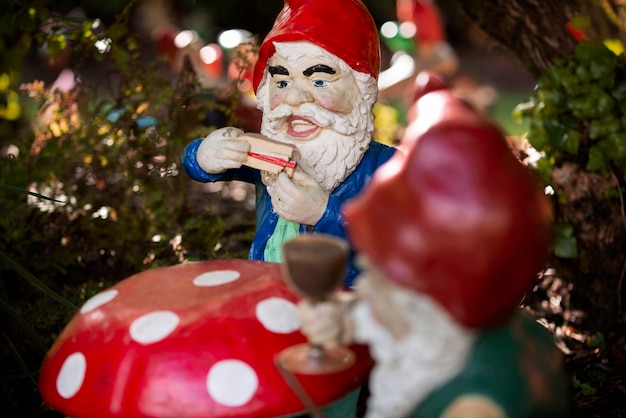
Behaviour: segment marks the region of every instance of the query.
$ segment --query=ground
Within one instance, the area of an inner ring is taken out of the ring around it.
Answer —
[[[570,294],[572,286],[559,278],[556,270],[548,267],[539,275],[537,283],[524,302],[524,307],[543,325],[553,334],[557,345],[563,353],[570,384],[572,417],[577,418],[626,417],[626,333],[626,323],[619,323],[606,336],[587,327],[586,312],[572,305]]]

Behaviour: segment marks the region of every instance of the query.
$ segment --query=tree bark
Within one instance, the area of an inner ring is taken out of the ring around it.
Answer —
[[[512,51],[521,61],[530,74],[537,78],[551,66],[555,59],[571,54],[575,48],[576,42],[566,28],[571,13],[568,9],[571,2],[565,2],[538,0],[491,0],[487,1],[473,0],[457,0],[460,7],[470,20],[495,41]]]
[[[563,155],[557,157],[551,173],[553,187],[565,197],[565,201],[555,201],[555,222],[573,225],[577,241],[578,257],[574,259],[566,259],[553,256],[551,262],[558,275],[573,285],[572,296],[573,302],[587,313],[587,321],[599,330],[608,330],[618,321],[626,319],[626,288],[623,283],[626,272],[626,218],[624,204],[626,187],[621,179],[625,173],[617,172],[607,177],[585,169],[589,154],[584,152],[575,157]],[[475,0],[457,0],[460,8],[471,20],[493,40],[511,51],[534,77],[538,78],[559,58],[565,57],[573,53],[577,42],[565,26],[573,15],[589,19],[589,24],[585,31],[590,40],[601,41],[619,36],[618,29],[615,24],[609,22],[607,11],[595,2],[585,2],[550,0],[491,0],[486,2]],[[619,190],[619,198],[608,199],[604,192],[613,189]],[[604,2],[603,7],[613,7],[611,2]]]

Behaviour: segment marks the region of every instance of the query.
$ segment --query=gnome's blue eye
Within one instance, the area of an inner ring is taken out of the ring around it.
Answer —
[[[289,83],[287,81],[283,80],[276,82],[277,87],[280,89],[287,87]]]
[[[317,80],[313,80],[313,85],[316,87],[326,87],[328,84],[329,83],[325,80],[319,79],[315,79]]]

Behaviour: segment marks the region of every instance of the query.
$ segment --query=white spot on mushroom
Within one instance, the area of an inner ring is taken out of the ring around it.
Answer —
[[[60,370],[56,380],[56,385],[57,391],[61,397],[68,399],[73,397],[79,391],[83,384],[86,372],[86,357],[80,352],[75,352],[66,358]]]
[[[229,283],[236,280],[240,277],[240,272],[233,270],[218,270],[204,273],[194,278],[193,284],[200,287],[205,287],[218,286],[224,284]]]
[[[285,299],[277,297],[273,297],[260,301],[256,306],[256,317],[266,329],[272,332],[284,334],[290,333],[299,329],[301,325],[297,316],[297,309],[295,304]]]
[[[246,404],[254,395],[258,388],[259,383],[258,378],[255,372],[249,365],[242,361],[234,359],[218,361],[210,370],[208,374],[206,383],[208,393],[216,402],[226,406],[235,407]]]
[[[143,315],[136,319],[131,323],[129,331],[132,339],[137,342],[144,345],[154,343],[163,340],[172,333],[180,322],[180,318],[174,313],[170,311],[156,311]]]
[[[118,295],[119,291],[115,289],[111,289],[99,293],[90,298],[80,309],[80,313],[85,314],[96,309],[101,306],[111,301]]]

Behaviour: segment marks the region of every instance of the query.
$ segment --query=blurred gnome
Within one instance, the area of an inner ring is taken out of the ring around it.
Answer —
[[[328,346],[356,341],[368,344],[376,365],[371,376],[366,416],[381,418],[404,417],[566,417],[567,395],[561,355],[548,332],[518,307],[545,260],[550,243],[552,215],[550,204],[536,178],[512,155],[501,131],[439,83],[429,84],[436,87],[419,99],[413,139],[405,156],[398,154],[379,170],[362,194],[344,206],[349,238],[360,252],[363,273],[359,276],[355,292],[338,292],[332,301],[312,305],[304,300],[299,307],[303,331],[312,342]]]

